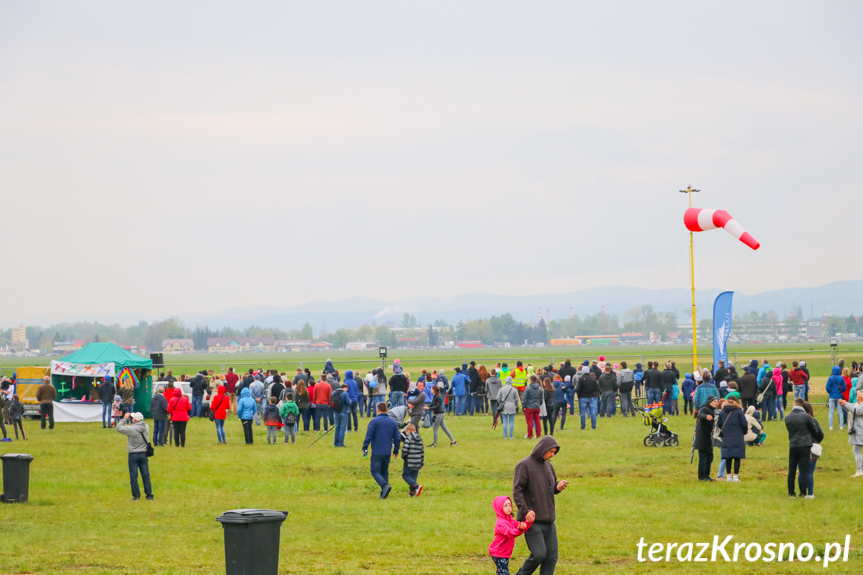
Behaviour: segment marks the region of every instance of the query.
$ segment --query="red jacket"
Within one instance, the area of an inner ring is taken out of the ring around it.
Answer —
[[[177,390],[174,397],[168,402],[168,412],[171,416],[171,421],[189,421],[189,414],[191,410],[191,406],[188,399],[181,391]]]
[[[313,403],[317,405],[329,405],[332,388],[326,381],[315,383],[313,394]]]
[[[236,387],[239,377],[235,372],[230,372],[225,375],[226,387],[227,393],[235,393]]]
[[[231,404],[230,398],[228,398],[225,392],[225,386],[219,385],[217,389],[217,393],[211,401],[210,404],[210,409],[213,411],[215,419],[224,420],[226,419],[226,413]]]
[[[789,372],[789,378],[793,385],[804,385],[808,379],[808,377],[805,371],[798,368],[796,368]]]

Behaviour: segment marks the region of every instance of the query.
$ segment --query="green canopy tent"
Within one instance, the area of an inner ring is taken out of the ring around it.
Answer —
[[[94,390],[109,372],[115,376],[125,367],[135,372],[139,384],[134,392],[135,410],[150,418],[150,403],[152,395],[152,360],[132,354],[112,342],[89,343],[83,348],[59,360],[51,362],[51,382],[57,390],[58,400],[78,398],[85,396],[92,397]]]

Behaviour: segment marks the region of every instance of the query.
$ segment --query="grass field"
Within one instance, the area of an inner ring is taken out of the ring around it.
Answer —
[[[205,419],[190,422],[186,449],[159,448],[150,463],[156,501],[130,502],[124,437],[97,424],[59,424],[50,432],[28,420],[28,442],[0,443],[0,451],[33,454],[29,504],[0,506],[0,573],[216,573],[224,571],[222,527],[214,520],[222,511],[238,508],[265,508],[291,511],[281,531],[280,574],[359,573],[494,573],[487,552],[495,519],[490,504],[496,495],[511,493],[512,470],[535,442],[523,439],[525,424],[517,418],[515,440],[505,441],[486,417],[447,418],[459,445],[427,449],[426,466],[419,477],[426,488],[421,498],[409,499],[396,459],[391,469],[392,496],[381,502],[360,450],[363,433],[348,433],[345,449],[333,449],[331,434],[308,449],[315,435],[303,432],[295,446],[267,446],[263,427],[256,428],[255,446],[243,446],[241,426],[235,418],[227,421],[228,445],[217,447],[213,424]],[[863,520],[853,501],[862,484],[850,477],[855,467],[845,431],[828,432],[816,477],[816,500],[789,500],[785,494],[786,436],[782,422],[766,422],[767,445],[749,450],[738,483],[697,483],[695,466],[688,463],[692,421],[684,416],[671,417],[670,427],[681,435],[681,448],[643,448],[645,428],[639,419],[618,418],[600,421],[598,431],[579,431],[576,419],[567,421],[567,430],[556,434],[563,449],[553,461],[560,478],[572,480],[571,487],[556,499],[561,553],[557,573],[671,572],[776,573],[812,573],[825,571],[816,563],[638,563],[636,545],[642,536],[649,542],[711,541],[715,534],[746,542],[810,542],[817,546],[852,537],[849,561],[830,566],[830,573],[860,573],[863,550],[859,541]],[[528,554],[522,538],[514,548],[513,573]],[[826,430],[826,408],[816,410]],[[422,430],[427,445],[431,432]]]
[[[663,346],[557,347],[497,349],[493,348],[442,350],[391,350],[386,364],[391,365],[393,358],[400,358],[408,371],[417,373],[422,369],[447,369],[452,375],[452,368],[470,360],[490,366],[499,361],[508,361],[511,368],[518,359],[536,366],[546,365],[551,361],[558,363],[569,357],[574,363],[604,355],[613,362],[627,361],[632,368],[636,362],[675,360],[682,373],[692,368],[692,347],[684,345]],[[330,352],[218,354],[165,354],[166,369],[173,369],[175,377],[185,373],[190,375],[201,369],[212,369],[218,373],[232,366],[238,371],[245,371],[250,368],[272,368],[293,372],[298,366],[309,367],[315,375],[319,374],[327,358],[332,358],[339,370],[354,369],[368,370],[380,363],[377,352],[357,352],[334,351]],[[832,365],[829,345],[824,343],[800,344],[758,344],[736,345],[729,348],[729,358],[745,364],[752,359],[768,359],[773,366],[777,359],[789,364],[796,359],[805,359],[812,375],[827,376]],[[37,365],[49,365],[51,357],[26,357],[22,358],[0,358],[0,372],[9,376],[18,366]],[[863,343],[842,343],[836,356],[863,363]],[[699,364],[708,366],[712,361],[712,347],[703,345],[699,349]]]

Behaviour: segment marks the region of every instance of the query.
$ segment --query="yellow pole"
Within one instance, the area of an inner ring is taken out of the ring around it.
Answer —
[[[693,232],[690,231],[690,273],[692,302],[692,317],[693,353],[693,371],[697,365],[697,329],[696,310],[695,297],[694,274],[694,259],[693,236]],[[689,207],[692,208],[691,195],[691,187],[688,193],[689,201]]]

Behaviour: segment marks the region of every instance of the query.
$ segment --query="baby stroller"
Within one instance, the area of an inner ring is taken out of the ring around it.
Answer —
[[[650,426],[649,434],[643,440],[644,445],[658,447],[668,446],[675,447],[679,445],[678,435],[674,433],[665,425],[667,418],[660,418],[663,414],[663,409],[661,403],[650,404],[645,408],[637,407],[635,410],[641,413],[644,421],[644,425]]]

